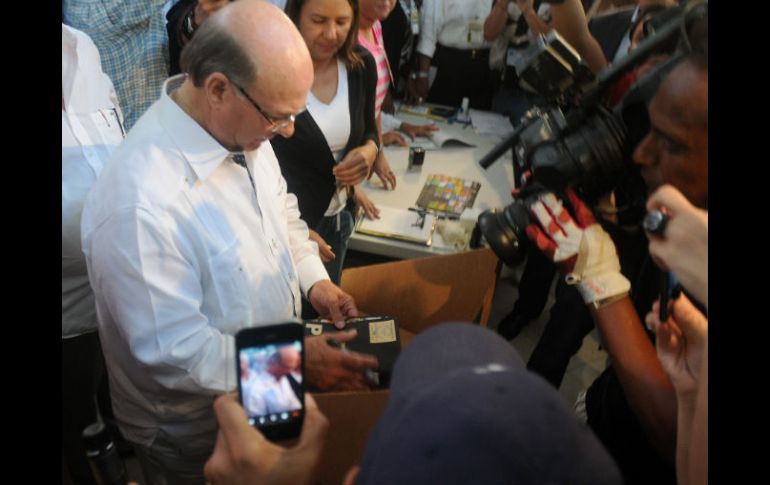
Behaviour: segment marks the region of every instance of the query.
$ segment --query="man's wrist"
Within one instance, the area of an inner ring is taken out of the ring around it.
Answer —
[[[610,271],[603,274],[580,278],[573,274],[568,274],[564,281],[571,285],[576,285],[585,303],[594,305],[597,308],[608,305],[627,296],[630,291],[630,281],[618,271]]]
[[[429,75],[428,71],[421,71],[423,70],[416,72],[416,77],[420,79],[426,79],[430,76]]]

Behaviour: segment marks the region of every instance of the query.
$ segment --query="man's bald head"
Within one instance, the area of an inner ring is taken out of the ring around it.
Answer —
[[[201,87],[207,76],[214,72],[221,72],[239,86],[250,86],[258,81],[266,83],[262,88],[272,96],[279,96],[293,85],[286,80],[297,80],[300,86],[307,84],[306,91],[312,83],[313,70],[310,56],[304,41],[294,25],[282,11],[270,3],[260,0],[238,0],[223,7],[204,22],[184,49],[180,61],[182,71],[188,73],[196,87]]]

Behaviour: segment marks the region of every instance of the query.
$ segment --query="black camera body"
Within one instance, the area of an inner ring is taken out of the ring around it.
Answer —
[[[649,131],[647,107],[663,78],[686,54],[688,45],[686,26],[699,16],[707,15],[707,0],[692,0],[685,6],[679,6],[662,12],[649,21],[651,34],[625,59],[594,77],[574,50],[554,31],[539,37],[516,67],[522,87],[535,90],[547,100],[547,105],[534,107],[522,117],[511,136],[488,153],[479,163],[486,169],[509,149],[513,150],[514,177],[519,187],[524,187],[514,202],[504,208],[485,211],[478,218],[479,229],[499,258],[509,265],[519,264],[526,255],[528,243],[525,231],[530,222],[529,207],[543,190],[562,195],[565,188],[570,186],[591,206],[603,195],[620,187],[626,189],[626,208],[640,221],[644,213],[645,188],[637,167],[630,161],[633,150]],[[604,106],[603,99],[610,86],[653,54],[670,53],[669,59],[657,65],[635,82],[621,101],[611,110]]]

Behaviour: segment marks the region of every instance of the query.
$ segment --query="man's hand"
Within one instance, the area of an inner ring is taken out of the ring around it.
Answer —
[[[427,99],[429,91],[429,85],[427,77],[418,77],[415,81],[414,88],[414,92],[416,95],[418,104],[420,104]]]
[[[669,218],[662,237],[649,234],[649,250],[657,265],[665,270],[671,270],[679,282],[699,300],[708,306],[708,212],[694,206],[676,189],[669,185],[664,185],[651,195],[647,203],[647,210],[660,210],[666,213]]]
[[[661,323],[659,319],[659,300],[653,304],[652,311],[648,313],[645,320],[647,324],[656,334],[656,348],[659,359],[664,369],[669,376],[679,396],[693,396],[699,384],[703,354],[708,334],[708,320],[683,294],[672,303],[672,312],[667,322]]]
[[[529,208],[541,226],[531,223],[526,229],[527,235],[545,255],[551,259],[565,276],[568,284],[576,285],[586,304],[594,303],[627,293],[630,289],[630,283],[620,272],[620,265],[613,241],[597,222],[590,210],[578,197],[570,187],[566,193],[576,212],[575,221],[553,193],[545,193]]]
[[[336,327],[340,329],[345,328],[345,317],[358,317],[358,311],[352,296],[343,291],[329,280],[320,280],[311,287],[308,293],[308,297],[309,301],[322,318],[333,321]]]
[[[382,134],[382,145],[397,145],[405,147],[409,146],[408,144],[401,134],[394,130]]]
[[[324,239],[315,231],[309,228],[309,239],[313,241],[318,245],[319,251],[319,255],[321,259],[324,263],[330,262],[336,258],[336,256],[332,250],[332,246],[328,245]]]
[[[362,208],[366,217],[371,220],[375,219],[379,219],[379,215],[380,211],[375,205],[368,197],[363,189],[359,186],[354,186],[354,194],[356,206]]]
[[[370,387],[364,375],[365,369],[377,369],[378,365],[377,359],[372,356],[349,351],[344,351],[334,348],[328,344],[328,339],[333,339],[340,343],[346,343],[354,339],[357,333],[355,329],[332,334],[324,334],[305,338],[305,375],[309,384],[320,390],[326,391],[339,390],[362,390]]]
[[[400,126],[400,130],[406,133],[413,141],[417,135],[418,136],[430,137],[434,132],[439,131],[439,127],[433,123],[422,125],[418,125],[402,122]]]
[[[390,190],[396,189],[396,178],[383,152],[380,152],[376,160],[375,160],[372,173],[376,173],[383,183],[385,189],[388,190],[390,185]],[[368,177],[371,178],[371,173]]]
[[[333,173],[337,181],[350,186],[354,185],[366,179],[377,156],[377,149],[373,141],[368,142],[349,151],[342,160],[333,169]]]
[[[329,425],[328,420],[319,410],[315,401],[309,393],[305,394],[306,413],[298,443],[290,448],[285,448],[269,441],[256,429],[249,424],[246,412],[238,402],[235,392],[218,397],[214,403],[214,408],[219,425],[219,429],[214,452],[204,467],[204,473],[208,482],[214,485],[279,484],[314,484],[314,475],[320,459]]]
[[[426,99],[427,95],[423,96],[418,93],[417,84],[417,79],[412,79],[411,74],[413,73],[410,73],[407,84],[404,102],[408,105],[419,105]],[[418,71],[414,71],[415,73]]]

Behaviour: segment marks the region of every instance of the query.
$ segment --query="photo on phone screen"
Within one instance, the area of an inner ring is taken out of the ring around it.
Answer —
[[[297,322],[281,325],[249,328],[241,331],[236,337],[239,379],[239,397],[251,424],[259,429],[267,438],[275,441],[298,436],[304,415],[303,360],[304,358],[302,328]]]

